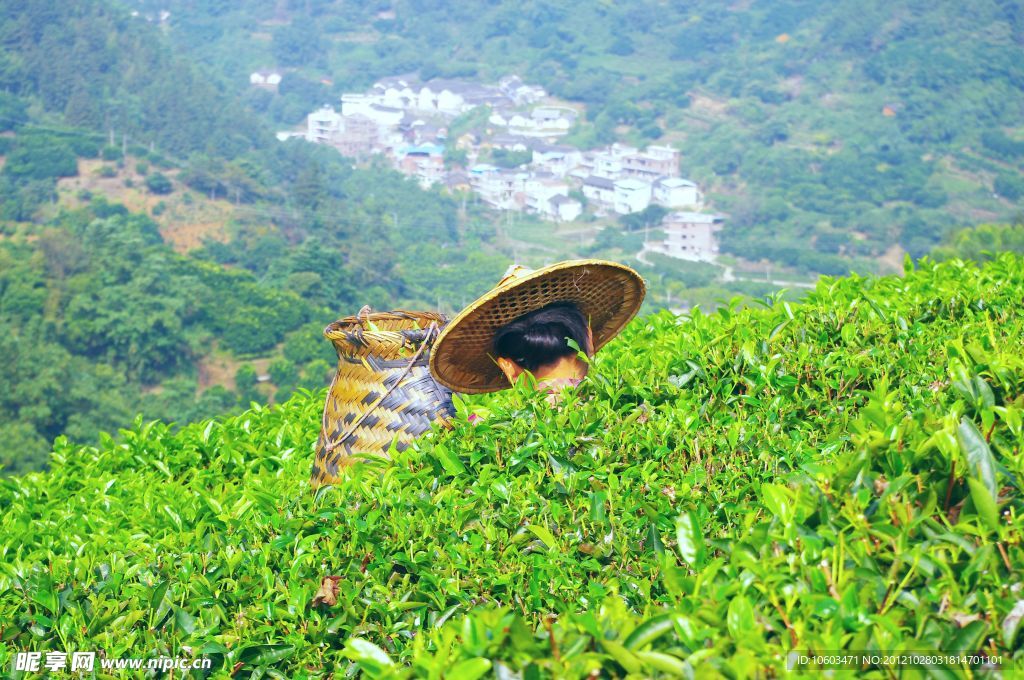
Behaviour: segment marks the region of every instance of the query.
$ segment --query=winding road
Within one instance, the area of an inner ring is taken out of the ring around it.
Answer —
[[[734,274],[733,266],[723,266],[723,270],[721,276],[721,281],[726,283],[736,281],[764,281],[781,288],[801,288],[812,289],[816,287],[816,283],[812,282],[802,282],[768,278],[767,279],[738,277]],[[656,252],[644,246],[635,256],[637,260],[646,265],[651,266],[655,265],[644,257],[647,252]]]

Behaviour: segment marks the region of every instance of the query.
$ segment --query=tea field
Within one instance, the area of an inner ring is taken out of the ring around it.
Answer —
[[[57,440],[51,471],[0,479],[0,663],[11,676],[15,652],[99,650],[107,657],[208,657],[213,667],[190,677],[308,678],[783,677],[790,651],[934,651],[999,656],[1001,671],[945,658],[911,674],[881,665],[862,669],[864,677],[1011,677],[1024,669],[1024,615],[1021,477],[1024,473],[1024,260],[1006,254],[980,266],[960,261],[907,263],[905,277],[822,279],[799,305],[775,299],[677,318],[666,312],[640,319],[595,358],[589,379],[558,408],[522,389],[474,398],[458,407],[490,410],[483,423],[435,431],[389,461],[368,461],[345,483],[312,492],[307,481],[324,393],[302,392],[283,405],[172,429],[162,422],[141,422],[92,448]]]

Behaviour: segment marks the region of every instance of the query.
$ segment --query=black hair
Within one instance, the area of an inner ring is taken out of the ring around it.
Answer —
[[[553,303],[519,317],[495,331],[493,349],[496,356],[510,359],[527,371],[534,372],[540,367],[546,366],[564,357],[576,355],[576,351],[567,342],[567,338],[573,339],[581,350],[591,353],[587,342],[588,321],[574,303],[566,301]]]

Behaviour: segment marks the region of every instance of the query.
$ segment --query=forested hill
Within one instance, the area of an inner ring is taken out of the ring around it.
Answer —
[[[984,0],[968,3],[909,0],[765,0],[724,3],[714,0],[674,3],[641,0],[619,3],[554,1],[515,3],[388,0],[366,3],[333,0],[197,3],[184,0],[144,0],[137,5],[152,16],[160,9],[171,11],[163,25],[171,41],[219,70],[240,94],[247,89],[249,71],[276,66],[286,73],[277,96],[251,89],[247,94],[250,107],[282,123],[295,123],[312,108],[383,76],[412,73],[425,79],[441,76],[492,80],[513,71],[586,108],[586,121],[571,138],[584,146],[624,138],[641,144],[659,138],[683,149],[683,173],[709,187],[716,206],[730,214],[723,249],[743,255],[842,271],[839,257],[878,256],[895,243],[920,256],[952,226],[1001,219],[1019,209],[1024,192],[1024,91],[1024,7],[1014,0]]]
[[[255,148],[267,132],[257,119],[232,105],[232,99],[207,75],[196,69],[187,57],[175,56],[170,46],[155,36],[151,26],[133,19],[122,5],[94,0],[70,3],[45,0],[26,3],[11,0],[0,3],[0,34],[4,40],[0,60],[0,87],[4,92],[34,97],[46,111],[60,114],[63,124],[108,133],[119,143],[123,135],[146,145],[154,144],[164,153],[182,157],[192,152],[201,151],[231,159]]]
[[[1024,661],[1022,507],[1024,376],[1024,259],[1004,254],[986,264],[921,262],[903,277],[823,279],[802,305],[777,299],[762,309],[731,307],[681,320],[667,312],[638,319],[600,353],[580,391],[557,408],[528,388],[472,397],[491,414],[477,425],[461,416],[386,463],[364,463],[337,485],[311,493],[308,480],[324,392],[298,394],[286,404],[171,430],[163,423],[137,421],[118,443],[106,436],[93,448],[57,441],[53,471],[0,479],[0,666],[11,667],[14,651],[98,650],[108,658],[168,656],[211,660],[209,677],[524,678],[784,677],[790,652],[942,653],[920,676],[952,678],[1016,672]],[[865,677],[887,677],[891,667],[876,664]]]
[[[151,192],[164,195],[183,188],[212,200],[226,199],[239,208],[218,239],[201,256],[252,270],[260,279],[281,283],[294,273],[320,274],[302,280],[320,299],[349,304],[353,288],[368,291],[372,304],[426,303],[443,294],[452,308],[465,283],[490,281],[492,269],[481,279],[471,263],[456,277],[437,272],[475,255],[494,229],[471,210],[457,212],[457,202],[381,168],[353,169],[350,162],[333,151],[301,143],[279,144],[269,123],[248,110],[228,87],[226,77],[171,46],[160,26],[134,15],[123,4],[89,0],[68,5],[55,0],[28,3],[0,2],[0,131],[8,133],[0,142],[0,153],[7,155],[0,181],[4,194],[0,220],[39,223],[54,215],[45,205],[59,200],[53,185],[58,178],[80,175],[75,158],[111,161],[120,172],[127,162],[141,160],[149,171],[163,171],[181,184],[154,181]],[[322,249],[321,273],[279,261],[303,244]],[[433,272],[418,266],[426,261],[436,265]]]
[[[82,442],[95,442],[100,430],[115,431],[138,412],[178,423],[286,396],[297,386],[317,387],[329,379],[333,351],[319,333],[326,324],[369,303],[377,308],[455,306],[489,285],[509,260],[485,245],[494,232],[472,209],[460,212],[453,198],[425,190],[384,167],[354,170],[349,162],[331,150],[299,142],[279,144],[269,124],[244,108],[218,75],[173,50],[159,27],[133,16],[125,6],[93,0],[74,2],[0,2],[0,345],[11,361],[0,362],[0,464],[5,471],[41,468],[54,437],[64,433]]]

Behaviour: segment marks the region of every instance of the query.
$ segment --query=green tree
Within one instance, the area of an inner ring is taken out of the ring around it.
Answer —
[[[258,402],[262,400],[257,389],[258,379],[258,375],[254,367],[250,364],[244,364],[237,369],[235,376],[235,386],[240,405],[246,406],[251,402]]]
[[[1012,252],[1024,255],[1024,223],[1018,222],[1014,224],[984,224],[950,233],[939,246],[935,247],[931,254],[937,260],[951,259],[955,257],[978,261],[988,261],[1002,252]]]
[[[310,18],[298,16],[291,23],[274,31],[272,42],[272,52],[278,63],[284,66],[309,66],[317,64],[322,57],[325,45],[321,34],[319,25]]]
[[[994,191],[1001,196],[1011,201],[1017,201],[1024,197],[1024,178],[1019,174],[1001,173],[995,178],[994,185]]]
[[[659,225],[668,213],[670,211],[663,206],[656,204],[652,204],[638,212],[619,216],[619,222],[628,230],[634,231]]]
[[[298,370],[294,364],[286,359],[277,359],[269,365],[268,371],[271,381],[281,389],[289,391],[293,390],[298,380],[299,375]]]
[[[173,185],[168,177],[162,173],[158,172],[154,172],[146,176],[145,183],[148,190],[152,193],[160,195],[170,194],[173,190]]]
[[[28,121],[27,104],[23,99],[9,92],[4,91],[0,91],[0,132],[5,132],[15,130]]]
[[[54,138],[31,137],[20,141],[8,155],[3,169],[3,173],[20,180],[37,180],[73,176],[78,174],[77,161],[74,153],[66,143]]]

